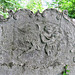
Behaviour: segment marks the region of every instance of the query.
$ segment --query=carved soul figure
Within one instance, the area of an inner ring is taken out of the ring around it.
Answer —
[[[49,56],[50,55],[54,56],[52,55],[56,55],[57,51],[59,51],[63,48],[62,47],[66,48],[67,42],[66,42],[62,39],[65,39],[66,40],[62,29],[60,29],[62,28],[56,25],[49,24],[45,26],[44,26],[43,31],[40,35],[41,39],[41,42],[44,43],[45,43],[45,49],[44,47],[45,53]],[[63,45],[60,44],[63,43]]]

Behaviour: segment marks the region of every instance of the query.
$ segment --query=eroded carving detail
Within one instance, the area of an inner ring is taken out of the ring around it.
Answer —
[[[33,24],[26,23],[28,24],[23,23],[23,27],[22,25],[19,29],[19,27],[14,28],[16,29],[15,33],[16,31],[15,40],[16,40],[15,45],[18,49],[24,51],[22,52],[21,52],[20,56],[25,53],[27,52],[27,53],[34,50],[38,50],[41,48],[38,49],[39,45],[38,47],[39,43],[38,45],[39,40],[38,36],[39,38],[39,32],[38,34],[39,29],[39,25],[37,24],[33,25]],[[21,36],[19,37],[16,36]],[[35,32],[34,33],[34,31],[35,31]]]
[[[41,41],[41,42],[45,44],[45,48],[44,49],[46,54],[49,55],[53,55],[51,56],[56,55],[56,52],[62,50],[62,46],[65,45],[64,46],[66,49],[67,44],[67,40],[66,39],[65,37],[66,36],[61,28],[62,27],[60,27],[56,25],[49,24],[46,26],[44,26],[43,31],[40,35]],[[63,42],[63,39],[66,40],[65,42],[64,40]],[[64,43],[62,44],[64,45],[61,45],[59,44]]]

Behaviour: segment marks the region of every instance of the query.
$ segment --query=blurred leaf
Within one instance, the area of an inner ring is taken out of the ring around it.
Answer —
[[[64,75],[66,75],[65,71],[63,74]]]
[[[66,72],[70,72],[70,70],[66,70]]]
[[[3,13],[4,18],[6,19],[8,17],[8,13]]]

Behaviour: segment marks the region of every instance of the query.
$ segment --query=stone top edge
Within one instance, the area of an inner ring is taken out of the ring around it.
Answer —
[[[9,20],[9,18],[10,20],[12,16],[14,20],[14,15],[21,11],[25,12],[29,12],[33,14],[31,15],[41,14],[41,15],[45,13],[47,11],[51,11],[51,10],[64,16],[64,14],[65,14],[67,18],[68,20],[68,18],[70,19],[72,18],[69,18],[70,17],[66,14],[68,14],[68,12],[66,13],[67,10],[65,10],[62,12],[61,12],[56,9],[52,8],[47,8],[49,9],[46,9],[41,13],[38,9],[36,13],[32,13],[34,12],[28,9],[20,9],[15,12],[15,13],[11,10],[8,11],[9,15],[9,17],[5,19],[4,19],[2,15],[0,15],[0,22],[5,22]]]

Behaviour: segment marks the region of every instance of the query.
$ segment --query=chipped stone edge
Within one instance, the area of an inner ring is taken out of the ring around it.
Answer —
[[[68,15],[67,16],[68,12],[66,13],[67,10],[65,10],[62,12],[61,12],[56,9],[51,8],[49,9],[45,9],[41,14],[38,9],[37,12],[34,14],[31,10],[27,9],[21,9],[16,11],[15,13],[11,10],[8,11],[9,15],[9,17],[5,19],[4,19],[2,15],[0,15],[0,22],[7,22],[10,18],[11,20],[11,16],[14,20],[16,20],[14,16],[15,16],[16,13],[20,11],[25,11],[23,12],[27,11],[25,12],[31,12],[33,16],[34,15],[39,14],[43,17],[45,16],[43,15],[46,11],[50,11],[51,10],[57,12],[55,13],[60,13],[65,19],[69,21],[75,26],[75,24],[72,18],[71,19]]]

